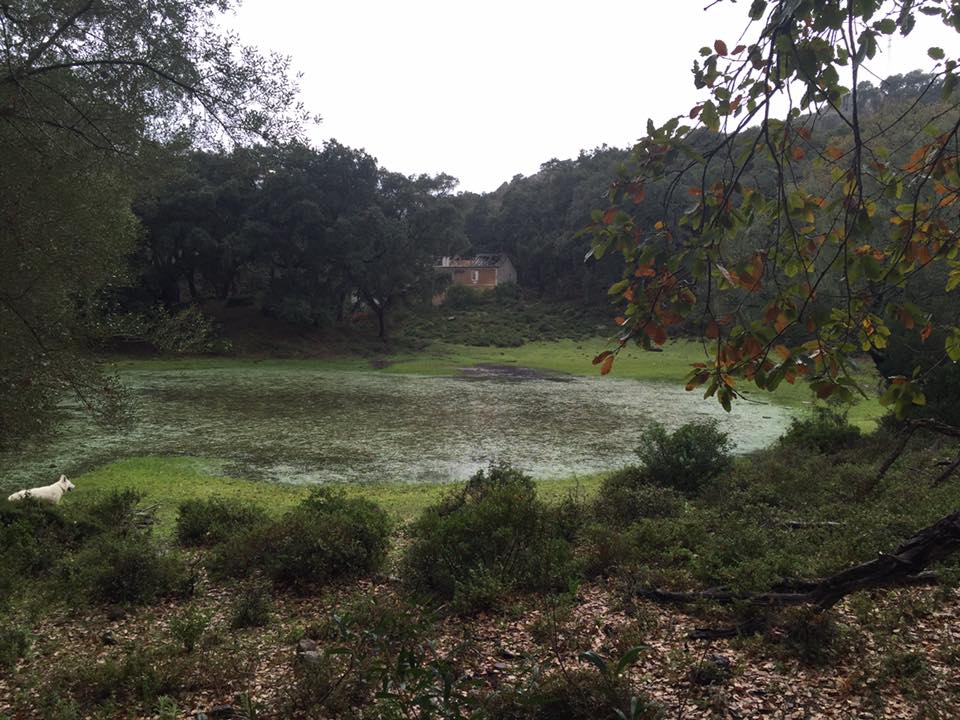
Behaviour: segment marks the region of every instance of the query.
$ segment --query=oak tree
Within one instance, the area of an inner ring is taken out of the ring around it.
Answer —
[[[296,135],[305,117],[296,100],[297,87],[285,57],[261,54],[221,29],[218,18],[234,4],[228,0],[158,0],[146,3],[117,0],[0,0],[0,144],[4,149],[4,162],[0,164],[0,396],[0,444],[7,444],[51,426],[52,413],[67,392],[89,409],[112,408],[117,392],[85,358],[83,345],[93,302],[102,287],[120,280],[137,231],[130,208],[135,180],[148,172],[158,144],[176,139],[183,143],[212,144]]]

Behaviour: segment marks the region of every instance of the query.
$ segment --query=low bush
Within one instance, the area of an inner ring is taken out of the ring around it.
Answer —
[[[484,703],[485,716],[502,720],[593,720],[597,718],[629,718],[633,720],[653,720],[664,717],[662,709],[634,690],[626,676],[600,673],[593,669],[584,669],[550,674],[526,686],[504,690],[489,696]]]
[[[145,604],[183,589],[186,576],[185,566],[179,556],[165,552],[147,534],[141,532],[124,535],[101,535],[85,545],[82,550],[64,561],[59,570],[60,587],[79,587],[89,600],[96,603],[121,604]]]
[[[442,654],[427,632],[427,622],[419,609],[393,594],[381,593],[373,595],[346,597],[322,623],[307,630],[306,637],[323,642],[296,666],[289,713],[297,716],[305,710],[309,717],[436,718],[479,717],[471,712],[478,704],[477,683],[463,668],[463,646]]]
[[[364,499],[352,498],[321,488],[315,490],[301,504],[278,519],[255,527],[224,542],[211,556],[208,566],[217,575],[242,578],[258,572],[277,585],[300,591],[306,591],[340,577],[355,576],[375,571],[382,565],[388,547],[391,525],[386,513],[374,503]]]
[[[66,519],[59,508],[29,498],[15,503],[0,499],[0,562],[7,571],[33,578],[43,574],[51,569],[65,549],[74,547],[76,543],[76,531]],[[50,552],[50,548],[58,548],[60,552]]]
[[[0,626],[0,668],[8,669],[13,667],[19,659],[25,656],[30,644],[29,635],[24,630],[14,627],[6,627]]]
[[[489,608],[502,594],[513,591],[546,591],[566,588],[572,573],[571,547],[556,516],[537,497],[532,478],[506,465],[496,465],[475,474],[461,491],[426,509],[410,530],[411,543],[405,558],[408,577],[417,589],[438,598],[451,601],[456,610],[468,612]]]
[[[855,446],[861,437],[860,428],[849,424],[846,412],[839,412],[828,407],[818,406],[809,417],[793,418],[789,427],[780,440],[782,444],[812,449],[824,454],[829,454]]]
[[[259,507],[248,503],[220,498],[186,501],[180,505],[175,534],[179,544],[188,547],[207,546],[221,542],[230,537],[265,523],[268,519],[265,511]]]
[[[263,627],[269,624],[273,609],[273,605],[265,588],[258,586],[247,589],[237,597],[230,609],[229,620],[230,628],[235,630],[259,627]]]
[[[446,290],[444,306],[450,309],[459,310],[475,307],[490,301],[494,297],[484,291],[460,284],[453,284]]]
[[[99,496],[83,508],[83,517],[88,521],[96,524],[100,530],[113,531],[135,524],[133,519],[138,505],[143,498],[143,494],[133,489],[128,488],[121,490],[115,490]]]
[[[630,466],[612,473],[604,479],[594,503],[594,513],[601,521],[621,527],[643,518],[678,517],[683,511],[687,501],[682,494],[671,488],[651,484],[646,469],[636,466]]]
[[[684,424],[672,433],[658,423],[653,423],[642,432],[640,446],[635,450],[644,467],[647,477],[655,484],[672,488],[686,494],[696,494],[706,488],[708,484],[731,466],[732,442],[727,434],[720,430],[716,421]]]
[[[211,617],[209,613],[205,613],[194,607],[190,607],[171,619],[169,626],[171,634],[179,643],[187,653],[193,652],[209,625]]]
[[[118,659],[112,657],[101,661],[91,662],[89,658],[78,658],[64,666],[62,676],[51,676],[43,692],[49,702],[72,706],[83,711],[77,715],[83,717],[89,716],[94,708],[115,708],[119,704],[141,702],[152,705],[162,696],[175,695],[181,690],[188,672],[188,667],[183,656],[178,658],[156,650],[136,649]]]
[[[791,608],[781,612],[778,623],[783,633],[782,646],[788,656],[795,657],[807,665],[816,666],[826,665],[844,651],[845,640],[843,629],[831,613],[812,611],[806,608]]]

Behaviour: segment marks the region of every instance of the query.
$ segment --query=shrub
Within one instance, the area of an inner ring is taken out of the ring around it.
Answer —
[[[457,284],[453,284],[447,289],[444,304],[451,309],[460,310],[470,308],[484,303],[491,298],[485,292],[465,285]]]
[[[496,285],[492,291],[493,297],[499,302],[504,302],[508,303],[520,299],[522,294],[520,286],[514,282],[507,282]]]
[[[647,475],[651,481],[659,485],[673,488],[686,494],[695,494],[705,488],[708,483],[730,467],[732,444],[727,434],[719,429],[716,421],[711,420],[704,423],[687,423],[671,433],[658,423],[651,424],[641,435],[641,442],[636,452],[643,464]]]
[[[177,616],[171,619],[169,626],[171,634],[183,647],[188,654],[194,650],[210,623],[210,615],[194,607],[190,607]]]
[[[880,678],[888,682],[893,681],[905,689],[910,689],[912,684],[923,679],[931,673],[931,668],[926,656],[922,652],[914,650],[892,649],[883,654],[881,661]]]
[[[830,454],[856,445],[861,436],[860,429],[848,423],[846,412],[839,412],[828,407],[817,406],[811,416],[803,418],[793,418],[789,427],[780,440],[782,444],[814,449],[823,454]]]
[[[552,520],[556,525],[560,536],[565,540],[572,543],[576,541],[590,520],[590,507],[585,497],[578,486],[576,490],[570,491],[554,506],[550,508]]]
[[[182,588],[186,573],[180,557],[162,552],[151,538],[143,533],[133,533],[126,535],[103,535],[96,538],[63,564],[60,575],[61,584],[80,586],[90,601],[115,604],[145,604]]]
[[[321,585],[339,577],[354,576],[374,571],[381,566],[387,551],[391,526],[386,513],[375,504],[365,499],[352,498],[321,488],[314,490],[306,500],[277,520],[255,527],[226,541],[211,557],[210,566],[213,573],[235,577],[247,577],[252,571],[261,573],[277,585],[301,591]]]
[[[643,518],[678,517],[683,511],[686,503],[683,495],[671,488],[650,484],[646,470],[636,466],[629,466],[611,474],[604,479],[594,504],[594,513],[602,521],[621,527]]]
[[[299,717],[305,709],[310,717],[441,718],[478,717],[470,712],[476,705],[476,680],[462,670],[462,646],[444,654],[425,633],[426,625],[419,608],[389,592],[375,595],[356,595],[345,598],[336,610],[319,625],[307,630],[306,636],[324,642],[296,665],[289,713]]]
[[[242,629],[266,626],[270,622],[273,605],[265,589],[259,586],[248,589],[237,597],[230,610],[229,626],[233,629]]]
[[[487,608],[504,592],[564,589],[571,574],[571,549],[555,516],[537,498],[534,484],[531,478],[505,465],[496,465],[475,474],[461,491],[426,509],[410,530],[412,542],[405,559],[409,577],[418,589],[436,597],[453,601],[454,608],[464,612]]]
[[[9,627],[0,627],[0,668],[12,668],[20,658],[25,656],[30,644],[28,633],[19,628]]]
[[[792,655],[809,665],[823,665],[830,661],[839,652],[842,638],[842,630],[832,615],[803,608],[798,608],[784,611],[781,621],[785,636],[783,640],[785,649]]]
[[[600,673],[593,669],[553,673],[522,687],[509,689],[490,695],[484,703],[485,716],[505,720],[592,720],[596,718],[617,717],[639,720],[654,720],[663,716],[660,708],[635,691],[625,676]]]
[[[176,523],[176,536],[180,545],[190,547],[210,545],[221,542],[229,537],[266,522],[267,516],[264,510],[257,506],[233,500],[218,498],[186,501],[179,506],[179,513]]]
[[[142,493],[132,489],[114,490],[98,497],[92,502],[79,510],[74,519],[85,538],[104,533],[122,534],[143,529],[143,527],[150,524],[150,518],[138,515],[137,508],[143,497]]]
[[[58,559],[60,553],[50,552],[50,548],[61,548],[74,546],[76,532],[65,520],[60,509],[29,498],[16,504],[0,499],[0,562],[6,571],[31,577],[37,577],[50,570]]]
[[[87,716],[93,707],[111,702],[138,701],[153,704],[161,697],[176,695],[184,685],[188,670],[183,657],[177,658],[156,650],[136,649],[119,659],[109,658],[103,661],[91,662],[89,658],[77,658],[63,667],[63,672],[51,675],[43,692],[48,698],[59,698],[61,703],[65,701],[86,711],[80,716]]]

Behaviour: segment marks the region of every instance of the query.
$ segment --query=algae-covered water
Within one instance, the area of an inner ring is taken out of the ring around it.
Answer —
[[[494,374],[477,377],[438,377],[316,369],[299,364],[260,366],[252,364],[215,368],[126,371],[120,375],[133,400],[133,425],[120,430],[99,427],[77,412],[54,439],[14,455],[0,456],[3,486],[29,486],[60,472],[77,474],[115,460],[141,455],[187,455],[225,461],[224,471],[235,476],[296,483],[341,482],[416,482],[461,480],[491,461],[508,461],[539,477],[562,477],[614,468],[631,461],[639,432],[653,419],[672,428],[690,420],[717,418],[743,452],[767,445],[781,434],[789,420],[788,410],[774,405],[737,404],[731,414],[674,385],[605,378],[503,377]]]

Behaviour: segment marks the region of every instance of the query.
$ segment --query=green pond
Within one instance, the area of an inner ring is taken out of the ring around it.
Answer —
[[[539,477],[567,477],[614,468],[630,462],[639,431],[654,419],[672,428],[688,421],[716,417],[742,453],[772,443],[789,423],[789,410],[778,405],[738,403],[728,415],[716,403],[671,384],[593,377],[568,377],[476,371],[459,378],[320,369],[299,363],[251,365],[173,370],[137,369],[120,373],[132,399],[133,424],[122,429],[101,428],[72,410],[64,431],[51,440],[0,458],[3,487],[35,485],[60,473],[76,474],[125,457],[148,455],[186,455],[216,460],[221,472],[235,476],[293,483],[348,482],[420,482],[461,480],[491,461],[508,461]]]

